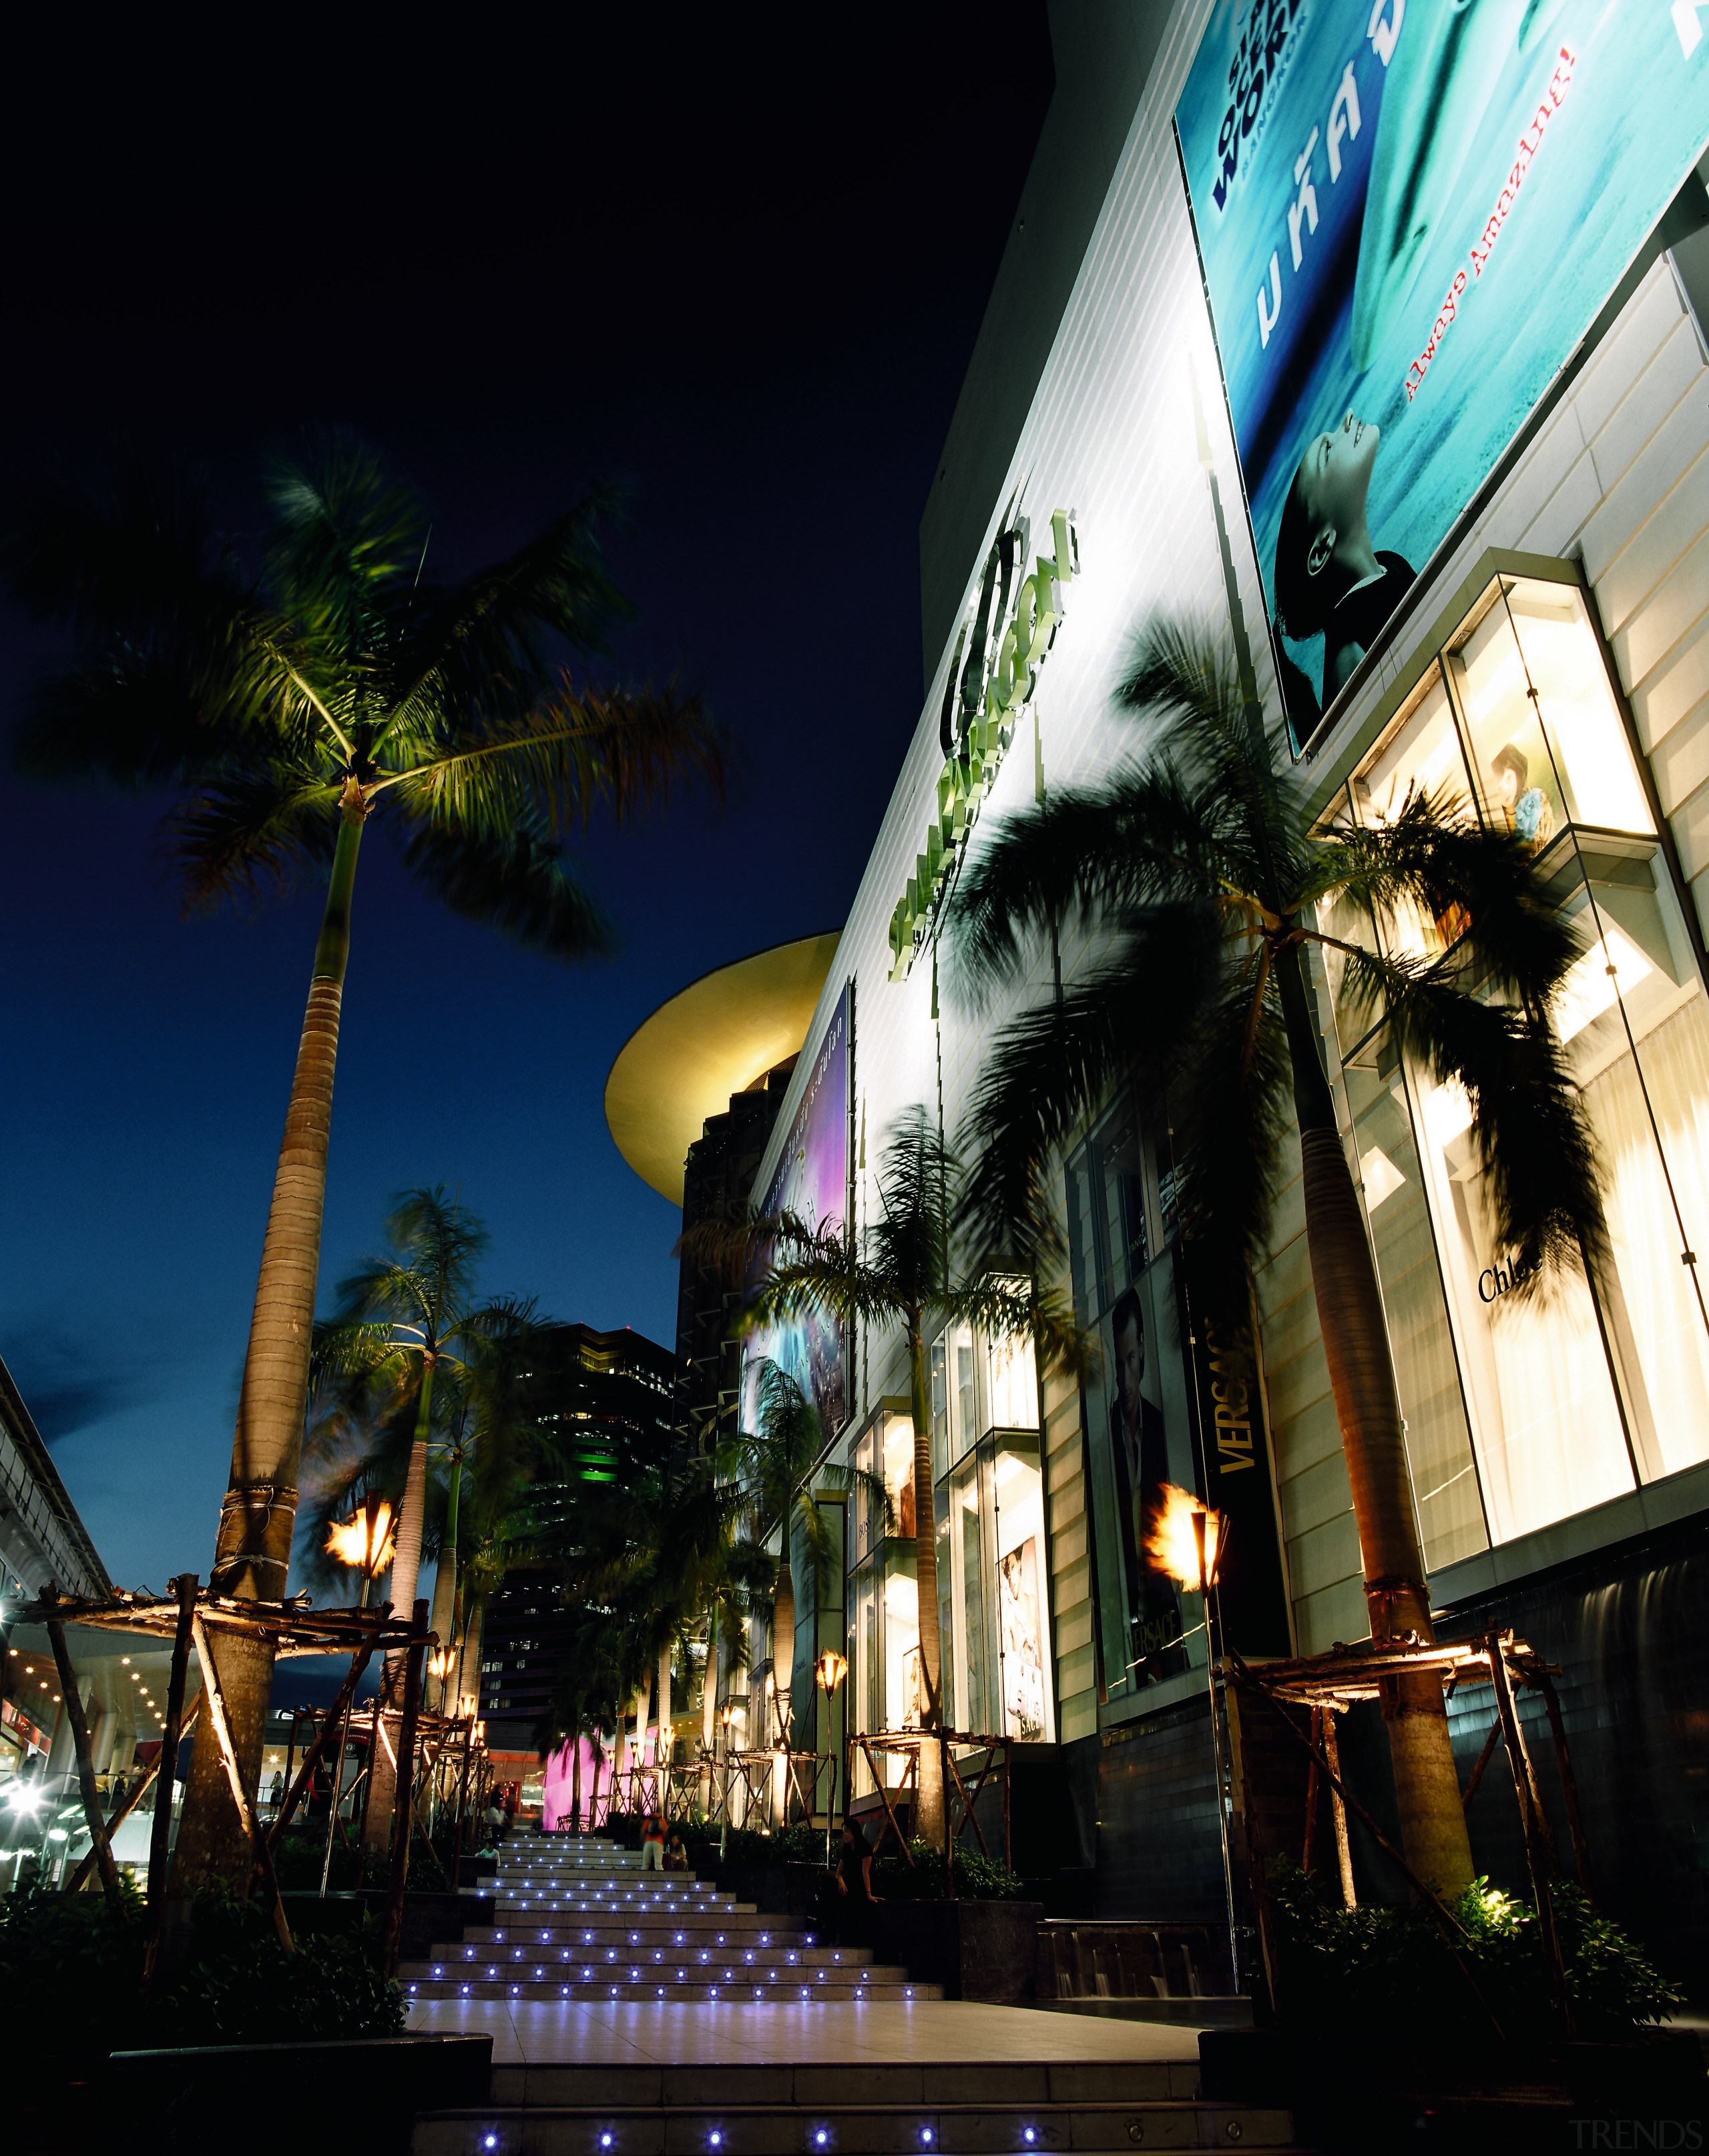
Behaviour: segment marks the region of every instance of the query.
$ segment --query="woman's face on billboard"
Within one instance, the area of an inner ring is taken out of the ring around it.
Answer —
[[[1325,565],[1338,543],[1363,534],[1366,527],[1366,504],[1371,474],[1380,439],[1380,429],[1348,412],[1338,429],[1315,438],[1301,459],[1296,480],[1312,538],[1307,567],[1315,574]]]

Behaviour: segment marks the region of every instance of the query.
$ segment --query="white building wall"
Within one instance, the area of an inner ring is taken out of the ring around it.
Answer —
[[[1109,698],[1132,631],[1148,619],[1173,614],[1225,626],[1228,609],[1209,485],[1198,456],[1194,381],[1200,393],[1262,692],[1275,709],[1265,616],[1170,121],[1209,7],[1204,0],[1177,8],[1129,134],[1003,489],[991,504],[987,545],[1014,490],[1039,533],[1055,508],[1073,510],[1081,568],[1034,698],[1047,783],[1096,776],[1121,748],[1126,723],[1111,716]],[[1665,259],[1652,270],[1474,529],[1431,581],[1413,618],[1426,624],[1490,546],[1583,557],[1696,896],[1700,921],[1709,917],[1709,374],[1697,331]],[[889,983],[888,926],[935,808],[940,706],[954,639],[942,654],[808,1039],[815,1041],[849,976],[856,978],[854,1072],[857,1214],[864,1222],[885,1129],[909,1102],[936,1103],[941,1075],[946,1128],[960,1122],[989,1032],[1049,988],[1047,953],[1010,1002],[972,1014],[943,979],[935,1026],[929,954],[901,984]],[[1277,1204],[1272,1255],[1256,1278],[1264,1361],[1299,1650],[1310,1653],[1367,1633],[1357,1541],[1312,1295],[1296,1172]],[[1060,1737],[1069,1742],[1097,1727],[1078,1395],[1070,1386],[1046,1382],[1044,1455]],[[861,1342],[850,1396],[857,1419],[883,1394],[907,1391],[900,1338]],[[1405,634],[1301,780],[1308,788],[1381,697],[1413,649]],[[1034,798],[1034,724],[1022,723],[982,825]],[[754,1187],[765,1188],[811,1058],[804,1055]],[[1065,977],[1095,955],[1096,937],[1064,933]]]

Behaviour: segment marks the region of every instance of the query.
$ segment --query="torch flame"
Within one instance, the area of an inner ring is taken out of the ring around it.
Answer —
[[[395,1543],[392,1506],[382,1499],[372,1507],[357,1511],[349,1521],[331,1525],[326,1550],[338,1563],[377,1577],[391,1562]]]
[[[1193,1527],[1193,1515],[1201,1514],[1205,1519],[1205,1566],[1207,1576],[1214,1578],[1224,1529],[1223,1517],[1188,1491],[1172,1484],[1162,1485],[1162,1504],[1153,1512],[1145,1544],[1146,1554],[1158,1568],[1185,1588],[1197,1590],[1200,1584],[1199,1558]]]

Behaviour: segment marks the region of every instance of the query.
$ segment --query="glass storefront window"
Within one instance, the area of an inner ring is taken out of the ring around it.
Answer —
[[[847,1617],[850,1661],[851,1728],[874,1732],[919,1727],[921,1698],[913,1424],[907,1415],[881,1409],[849,1441],[848,1457],[856,1470],[880,1477],[890,1506],[888,1532],[878,1497],[858,1486],[848,1513],[851,1540],[847,1589]],[[873,1784],[863,1761],[857,1757],[852,1794],[870,1794]],[[893,1759],[886,1768],[893,1783],[900,1768]]]
[[[1349,1010],[1332,953],[1327,968],[1370,1224],[1385,1295],[1428,1560],[1436,1568],[1482,1545],[1465,1486],[1474,1481],[1489,1539],[1504,1542],[1709,1457],[1709,1327],[1696,1261],[1697,1239],[1709,1234],[1709,1003],[1681,906],[1656,836],[1640,767],[1578,587],[1503,576],[1482,596],[1343,798],[1343,811],[1364,822],[1391,816],[1420,785],[1468,799],[1469,811],[1528,840],[1546,891],[1576,931],[1583,950],[1552,1013],[1601,1154],[1610,1261],[1597,1277],[1567,1276],[1523,1300],[1496,1239],[1464,1091],[1400,1063],[1371,1014]],[[1440,957],[1465,924],[1404,918],[1384,927],[1388,947]],[[1341,910],[1323,926],[1351,941],[1368,934]],[[1419,1228],[1427,1220],[1437,1265],[1432,1283]]]

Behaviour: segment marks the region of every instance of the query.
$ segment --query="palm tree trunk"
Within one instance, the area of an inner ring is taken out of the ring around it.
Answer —
[[[1320,1063],[1299,946],[1282,952],[1277,978],[1288,1034],[1301,1147],[1304,1203],[1315,1296],[1359,1534],[1372,1637],[1378,1642],[1412,1635],[1433,1641],[1429,1590],[1386,1323],[1374,1260],[1334,1116],[1332,1096]],[[1405,1856],[1418,1876],[1452,1894],[1470,1882],[1474,1873],[1440,1682],[1433,1676],[1384,1681],[1382,1691]]]
[[[784,1732],[789,1725],[795,1623],[795,1603],[791,1543],[792,1517],[787,1511],[782,1526],[783,1550],[773,1604],[772,1671],[773,1726],[767,1733],[767,1743],[778,1749],[773,1771],[772,1811],[774,1824],[780,1832],[788,1825],[788,1776],[787,1764],[788,1738]]]
[[[339,829],[270,1205],[244,1367],[228,1491],[222,1507],[210,1589],[239,1599],[280,1600],[285,1596],[298,1497],[297,1481],[305,1414],[333,1090],[355,873],[366,808],[357,797],[346,799]],[[186,1897],[211,1885],[246,1888],[254,1855],[234,1803],[211,1717],[199,1717],[172,1873],[172,1893]],[[265,1643],[227,1635],[222,1643],[219,1676],[238,1769],[253,1803],[259,1783],[275,1657]]]
[[[481,1645],[484,1625],[485,1595],[470,1597],[466,1614],[462,1657],[459,1676],[459,1697],[467,1696],[474,1700],[474,1712],[478,1717],[480,1710]]]
[[[662,1825],[669,1800],[669,1768],[672,1748],[670,1732],[672,1708],[672,1694],[670,1666],[670,1645],[668,1640],[662,1649],[659,1662],[659,1691],[657,1756],[659,1766],[659,1791]]]
[[[936,1570],[936,1541],[931,1450],[931,1409],[920,1313],[910,1312],[907,1326],[914,1441],[914,1473],[918,1630],[921,1677],[921,1742],[919,1753],[918,1797],[915,1830],[935,1848],[942,1846],[945,1830],[945,1795],[942,1754],[933,1733],[942,1727],[940,1631]]]
[[[432,1351],[424,1353],[416,1424],[391,1573],[390,1593],[393,1613],[412,1611],[416,1597],[424,1522],[431,1408],[436,1361]],[[382,1685],[385,1730],[376,1747],[363,1835],[363,1850],[383,1853],[389,1845],[397,1772],[394,1756],[401,1730],[401,1690],[408,1656],[397,1650],[387,1655]]]
[[[716,1722],[717,1694],[719,1687],[717,1609],[716,1599],[710,1609],[707,1651],[704,1671],[701,1709],[702,1765],[701,1777],[701,1809],[703,1818],[711,1813],[711,1774],[704,1760],[712,1751]]]
[[[459,1507],[462,1462],[460,1458],[453,1461],[449,1480],[446,1520],[438,1561],[430,1626],[442,1647],[450,1646],[454,1621]],[[430,1712],[445,1712],[448,1696],[455,1705],[452,1688],[455,1673],[444,1680],[429,1679],[428,1690]]]
[[[572,1816],[574,1822],[574,1831],[579,1835],[582,1830],[582,1716],[578,1712],[572,1737],[573,1751],[572,1775]]]

